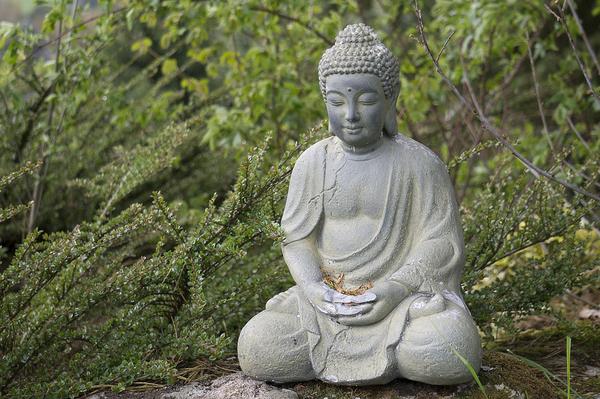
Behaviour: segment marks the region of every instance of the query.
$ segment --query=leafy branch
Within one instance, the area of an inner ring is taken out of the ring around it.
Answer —
[[[421,11],[416,0],[414,0],[414,7],[417,19],[417,24],[422,44],[429,57],[433,63],[436,71],[464,106],[477,117],[485,130],[489,132],[506,148],[537,178],[542,176],[571,190],[584,196],[594,200],[600,202],[600,196],[590,192],[576,185],[559,178],[534,164],[516,149],[489,120],[484,113],[471,85],[466,68],[463,67],[463,81],[466,85],[471,101],[470,103],[444,72],[436,58],[432,52],[426,37]]]

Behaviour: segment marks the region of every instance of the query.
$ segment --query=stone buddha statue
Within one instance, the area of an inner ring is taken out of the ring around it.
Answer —
[[[281,225],[285,233],[282,250],[285,261],[297,285],[269,300],[264,310],[249,321],[241,332],[238,343],[239,364],[244,373],[257,379],[276,382],[290,382],[316,379],[337,384],[354,385],[383,384],[399,377],[436,385],[464,383],[473,379],[461,356],[477,371],[481,365],[481,347],[478,332],[461,294],[460,283],[464,265],[464,245],[458,207],[446,167],[434,153],[423,145],[397,132],[395,103],[400,89],[398,62],[369,26],[358,24],[348,26],[338,34],[335,44],[324,53],[319,64],[319,83],[326,105],[332,136],[315,144],[303,152],[294,166]]]

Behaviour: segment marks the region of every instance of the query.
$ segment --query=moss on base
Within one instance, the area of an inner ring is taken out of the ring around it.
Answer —
[[[486,398],[475,383],[454,386],[434,386],[403,380],[396,380],[391,383],[383,386],[351,387],[336,386],[316,381],[286,385],[290,389],[296,391],[301,399],[322,399],[326,397],[330,399],[399,399],[403,398],[428,399],[454,398],[473,399],[482,399]],[[486,352],[483,359],[484,369],[480,373],[480,378],[489,399],[505,399],[514,398],[544,399],[561,398],[561,390],[549,381],[542,372],[528,365],[512,355],[500,352]]]
[[[517,398],[521,397],[533,399],[537,398],[542,399],[548,399],[560,397],[560,391],[541,371],[528,365],[515,356],[506,353],[498,352],[485,352],[483,362],[485,366],[489,367],[488,371],[484,371],[480,372],[480,378],[489,399],[494,399]],[[484,399],[485,397],[478,387],[473,387],[471,391],[460,397],[472,399]]]

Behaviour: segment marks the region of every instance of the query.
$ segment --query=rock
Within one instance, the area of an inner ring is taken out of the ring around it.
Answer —
[[[544,315],[532,315],[523,318],[515,324],[515,327],[521,330],[533,329],[537,330],[552,326],[556,324],[556,319],[550,316]]]
[[[263,382],[254,380],[240,373],[236,373],[219,378],[215,380],[208,386],[197,383],[185,385],[177,390],[165,393],[158,398],[162,399],[247,399],[298,399],[298,395],[294,392],[290,390],[278,388]]]
[[[176,386],[171,386],[163,389],[145,392],[135,393],[125,392],[120,394],[108,392],[95,393],[84,398],[87,399],[298,399],[298,395],[294,392],[290,390],[276,387],[261,381],[257,381],[250,378],[239,373],[235,373],[218,378],[209,383],[204,383],[196,382],[188,384]]]
[[[323,399],[327,398],[332,399],[338,398],[367,399],[453,399],[465,397],[465,392],[470,392],[477,389],[474,383],[464,384],[453,386],[435,386],[407,380],[403,379],[398,379],[386,385],[379,385],[355,387],[345,386],[336,386],[317,381],[311,381],[298,383],[291,387],[300,397],[317,398]]]
[[[594,322],[600,322],[600,310],[596,309],[593,309],[589,307],[585,307],[579,311],[578,315],[579,319],[588,320],[590,320]]]

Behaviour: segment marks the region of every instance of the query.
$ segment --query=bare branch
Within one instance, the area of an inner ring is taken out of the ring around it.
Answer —
[[[61,31],[58,36],[42,44],[34,49],[29,55],[16,65],[16,67],[19,67],[28,61],[36,54],[41,50],[46,47],[56,42],[61,41],[64,36],[69,35],[74,31],[104,16],[111,14],[116,14],[121,12],[127,10],[127,7],[122,7],[112,11],[108,13],[103,13],[95,16],[83,21],[67,30]]]
[[[587,184],[593,185],[599,188],[600,188],[600,183],[598,183],[591,177],[587,175],[583,172],[579,170],[572,164],[565,159],[563,159],[562,162],[564,164],[572,171],[576,174],[581,177],[589,183]]]
[[[560,22],[560,16],[553,11],[547,4],[544,4],[544,6],[555,18],[557,22]]]
[[[578,28],[590,56],[597,70],[598,75],[600,75],[600,64],[593,49],[592,48],[584,29],[580,19],[577,13],[574,5],[572,0],[567,0],[567,3],[570,9]]]
[[[517,253],[538,244],[542,244],[549,239],[547,238],[558,236],[564,233],[568,229],[565,227],[555,231],[533,240],[529,241],[498,256],[492,259],[488,259],[484,264],[482,268],[488,267],[501,260]]]
[[[553,153],[554,151],[554,147],[551,139],[549,133],[540,95],[539,84],[535,67],[533,56],[529,42],[529,35],[526,31],[527,45],[527,50],[531,68],[532,76],[534,83],[536,97],[538,108],[542,122],[544,135]]]
[[[559,8],[559,20],[567,36],[577,62],[587,84],[590,90],[596,101],[600,104],[600,98],[596,92],[593,86],[590,78],[586,70],[586,68],[581,58],[577,49],[573,38],[568,28],[565,17],[564,10]],[[552,14],[556,16],[556,14],[548,7],[545,8],[553,13]]]
[[[515,64],[513,68],[508,75],[504,77],[501,85],[492,90],[489,96],[487,96],[491,98],[487,105],[489,109],[489,107],[496,103],[500,96],[504,91],[510,84],[514,79],[519,71],[521,66],[528,56],[526,51],[519,59]],[[544,26],[540,27],[528,41],[528,46],[531,46],[539,37],[541,33],[543,27]]]
[[[509,150],[531,173],[538,179],[540,175],[550,180],[583,195],[600,202],[600,196],[597,195],[557,177],[543,169],[536,166],[513,147],[489,121],[482,111],[473,91],[465,68],[463,71],[463,78],[468,89],[472,100],[477,112],[479,120],[481,121],[485,129],[487,130]]]
[[[432,60],[434,64],[436,71],[440,76],[448,85],[464,106],[473,111],[473,108],[467,101],[457,88],[443,72],[440,67],[439,64],[433,56],[432,52],[426,39],[426,36],[424,31],[424,27],[421,10],[418,7],[417,0],[415,0],[414,5],[418,23],[418,29],[421,37],[421,41],[426,51]]]
[[[49,154],[47,154],[46,144],[42,143],[41,149],[42,165],[36,176],[32,198],[32,207],[28,219],[27,232],[31,233],[35,225],[35,220],[40,210],[44,181],[48,172],[49,164]],[[70,29],[63,33],[63,25],[64,21],[62,17],[59,21],[58,32],[58,39],[55,56],[55,63],[54,67],[57,78],[60,76],[60,63],[62,38],[66,35],[69,39],[74,28]],[[48,114],[48,119],[47,126],[48,132],[52,131],[52,126],[55,108],[55,103],[51,102]],[[62,113],[56,130],[61,131],[66,111],[66,107]],[[73,0],[72,15],[73,19],[76,14],[78,5],[78,0]]]
[[[36,101],[29,107],[30,113],[22,133],[19,135],[20,137],[15,153],[13,156],[13,161],[17,164],[21,162],[22,154],[31,136],[38,115],[46,99],[51,93],[55,87],[58,81],[58,77],[53,80],[49,86],[45,88]]]
[[[457,31],[453,30],[446,40],[443,45],[438,54],[436,58],[436,62],[439,62],[439,59],[444,51],[447,45],[455,33]]]
[[[32,198],[32,206],[29,214],[27,226],[27,232],[28,234],[32,232],[35,225],[35,220],[39,211],[43,188],[43,179],[44,179],[48,169],[48,156],[46,153],[46,145],[42,143],[41,150],[42,166],[38,171],[35,180]],[[55,56],[55,63],[54,68],[57,75],[59,75],[61,48],[63,33],[63,21],[62,17],[59,21],[58,32],[58,39]],[[52,128],[53,116],[55,107],[55,103],[51,102],[48,114],[47,130],[51,130]]]
[[[310,24],[299,19],[282,13],[277,10],[273,10],[262,6],[248,8],[253,11],[256,11],[271,14],[286,20],[297,23],[316,35],[326,43],[331,46],[335,43],[328,38],[322,33],[311,26]]]
[[[588,151],[591,151],[589,144],[587,143],[576,128],[570,117],[571,116],[567,116],[567,121],[570,127]]]
[[[573,184],[556,177],[545,170],[536,166],[512,146],[503,136],[500,132],[488,119],[483,112],[479,103],[473,91],[465,69],[463,66],[463,80],[468,89],[471,98],[472,104],[467,100],[442,70],[432,53],[426,39],[421,11],[418,6],[417,0],[414,0],[414,6],[417,19],[418,28],[421,38],[422,44],[433,63],[435,69],[442,79],[450,88],[462,104],[475,114],[484,128],[489,132],[523,164],[537,179],[542,176],[571,190],[585,196],[600,202],[600,196],[585,190]]]
[[[576,295],[571,291],[569,289],[565,289],[565,293],[570,297],[574,299],[582,302],[591,307],[595,309],[599,309],[600,311],[600,306],[590,301],[586,300],[586,299]]]

